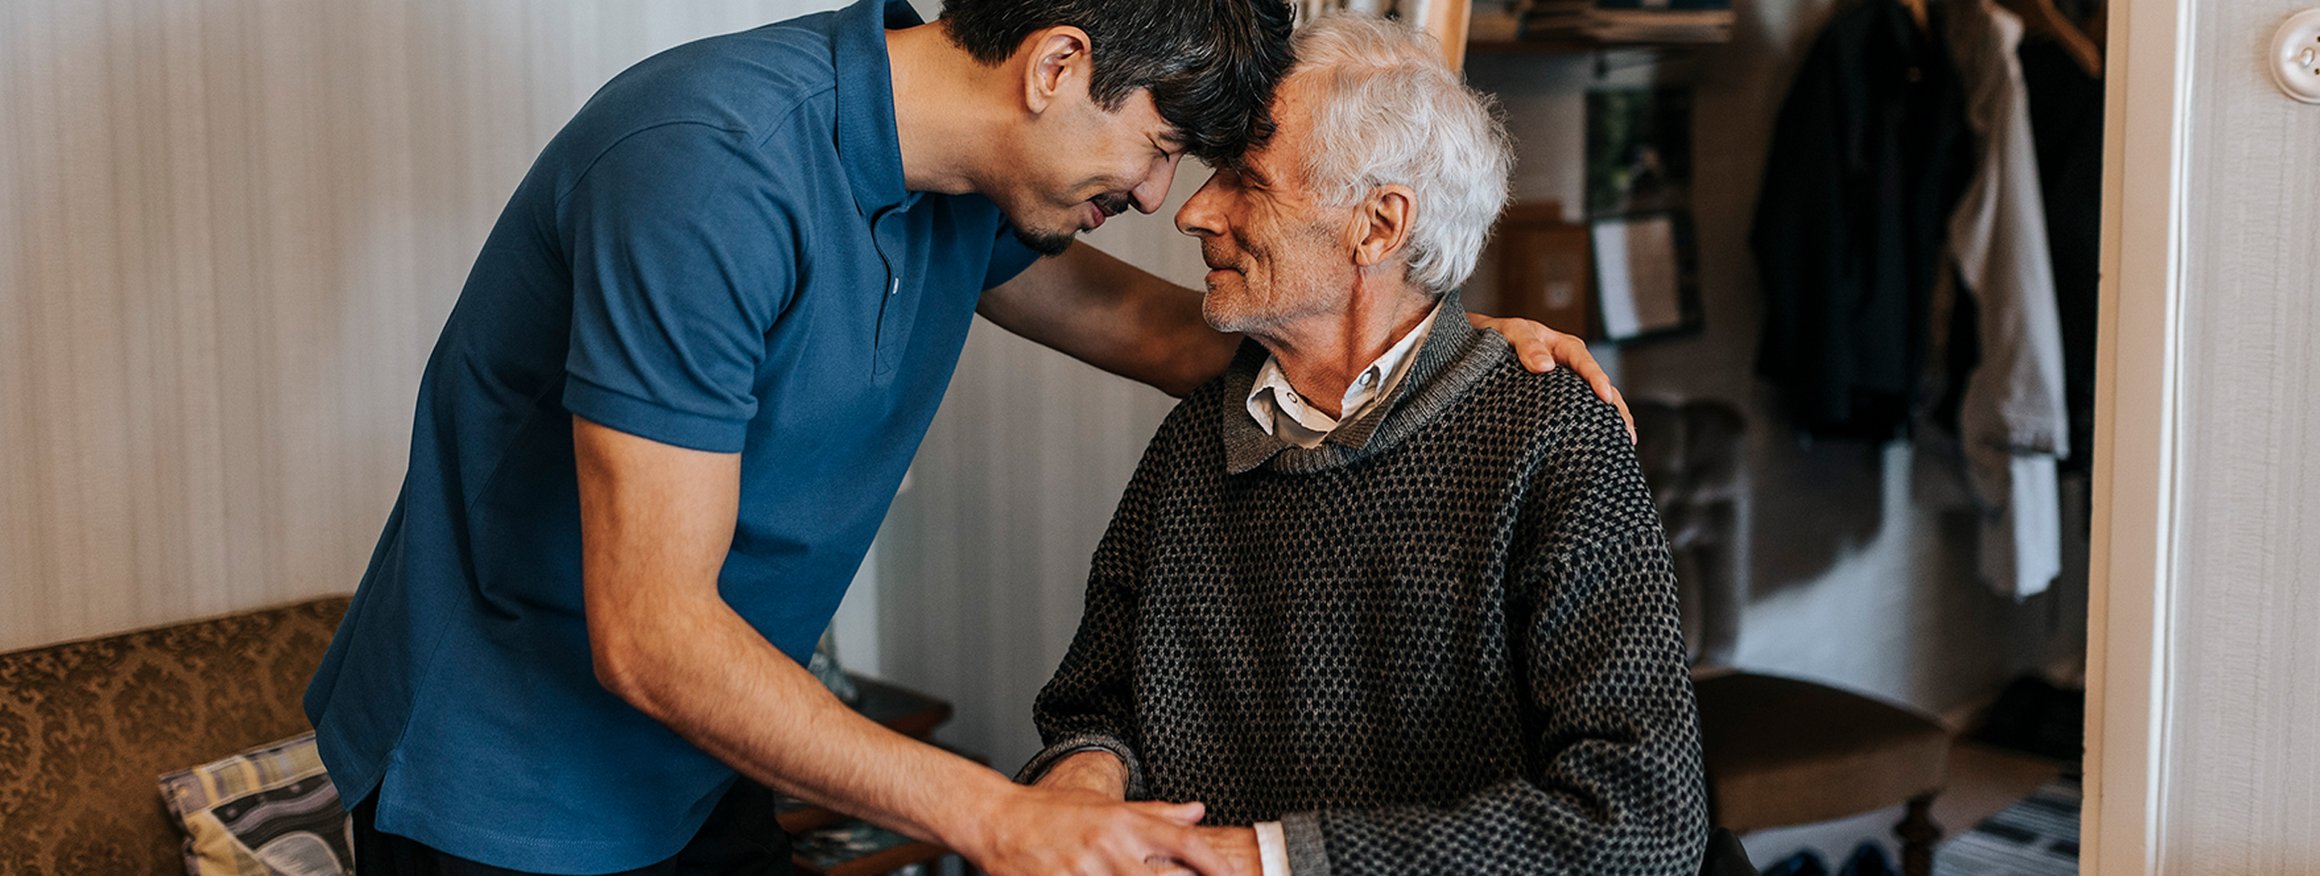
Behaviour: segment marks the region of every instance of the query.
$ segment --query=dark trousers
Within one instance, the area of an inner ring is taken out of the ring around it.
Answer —
[[[776,820],[775,795],[762,785],[743,779],[734,784],[690,842],[673,858],[639,869],[621,871],[617,876],[789,876],[791,869],[790,843]],[[500,868],[463,859],[404,837],[378,831],[374,822],[378,795],[374,792],[352,811],[356,868],[359,876],[527,876],[523,871]]]

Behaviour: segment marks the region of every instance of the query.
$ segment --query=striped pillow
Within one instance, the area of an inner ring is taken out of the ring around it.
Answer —
[[[216,761],[160,777],[161,794],[185,834],[184,859],[191,876],[274,876],[340,876],[351,873],[351,824],[319,759],[312,731]]]

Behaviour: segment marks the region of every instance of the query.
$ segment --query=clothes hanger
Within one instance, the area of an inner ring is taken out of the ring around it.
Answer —
[[[2102,49],[2077,23],[2061,13],[2052,0],[1998,0],[1999,5],[2020,17],[2030,32],[2047,37],[2060,43],[2066,53],[2091,77],[2102,77],[2103,61]]]
[[[1921,33],[1930,30],[1930,20],[1927,4],[1928,0],[1898,0],[1901,6],[1910,13],[1912,20]]]

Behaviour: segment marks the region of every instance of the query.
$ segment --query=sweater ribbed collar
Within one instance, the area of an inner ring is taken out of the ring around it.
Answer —
[[[1270,351],[1252,339],[1245,342],[1222,378],[1222,432],[1228,474],[1239,475],[1267,465],[1277,472],[1300,474],[1331,470],[1355,463],[1392,447],[1439,416],[1501,360],[1508,343],[1496,334],[1474,329],[1454,290],[1440,309],[1408,372],[1391,396],[1358,418],[1333,430],[1320,446],[1310,449],[1295,447],[1265,432],[1245,410],[1247,398]]]

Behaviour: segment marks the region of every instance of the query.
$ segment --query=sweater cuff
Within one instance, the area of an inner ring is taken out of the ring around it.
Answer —
[[[1119,758],[1126,768],[1125,797],[1129,800],[1139,800],[1146,796],[1145,779],[1139,761],[1124,740],[1108,734],[1088,733],[1062,738],[1034,755],[1017,773],[1014,780],[1020,784],[1034,784],[1058,762],[1071,755],[1088,750],[1100,750],[1108,752]]]
[[[1330,876],[1330,866],[1319,821],[1319,812],[1297,812],[1285,815],[1281,820],[1290,872],[1295,876]]]

